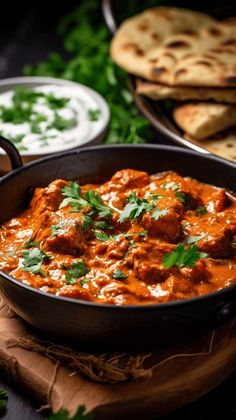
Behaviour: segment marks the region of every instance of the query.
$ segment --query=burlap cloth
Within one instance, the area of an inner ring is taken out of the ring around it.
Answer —
[[[105,414],[109,405],[117,413],[123,402],[128,403],[130,412],[132,412],[132,403],[136,401],[135,406],[138,407],[140,398],[148,402],[155,400],[155,391],[159,393],[159,399],[166,398],[161,395],[161,390],[168,389],[168,381],[179,380],[184,374],[184,380],[176,386],[184,388],[189,380],[191,382],[193,374],[199,375],[192,379],[199,381],[205,365],[209,371],[209,377],[214,374],[214,384],[197,392],[188,398],[187,402],[196,398],[218,383],[232,371],[236,365],[236,324],[235,320],[217,330],[210,333],[193,343],[153,354],[90,354],[66,347],[65,345],[46,342],[29,333],[28,327],[9,308],[0,295],[0,373],[4,370],[12,381],[16,382],[45,406],[50,408],[55,412],[64,407],[73,415],[79,405],[86,405],[86,409],[95,413],[95,418],[121,418],[118,416]],[[222,373],[220,368],[214,373],[214,365],[216,358],[219,366],[225,363]],[[177,402],[177,407],[184,404],[186,400]]]

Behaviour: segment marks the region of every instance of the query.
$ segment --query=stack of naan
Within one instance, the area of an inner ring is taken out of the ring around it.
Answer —
[[[183,131],[187,139],[206,148],[210,151],[232,160],[236,161],[236,18],[219,21],[205,14],[191,10],[165,7],[155,7],[147,10],[140,14],[130,18],[123,23],[115,34],[111,44],[111,55],[115,62],[127,71],[139,77],[137,81],[137,92],[156,100],[172,99],[177,101],[172,115],[176,123]]]

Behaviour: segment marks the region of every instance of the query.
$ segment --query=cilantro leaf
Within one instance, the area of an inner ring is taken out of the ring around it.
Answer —
[[[23,247],[26,248],[34,247],[38,246],[38,243],[35,241],[34,241],[32,237],[30,237],[24,242]]]
[[[99,120],[101,116],[101,110],[99,109],[89,109],[88,112],[88,114],[90,121],[95,122]]]
[[[196,211],[197,211],[199,216],[201,216],[207,213],[207,210],[205,206],[203,205],[199,205],[201,206],[197,206]]]
[[[47,258],[51,258],[51,256],[45,253],[42,248],[38,248],[37,247],[30,249],[23,252],[23,271],[26,271],[31,272],[34,274],[39,274],[43,276],[44,276],[44,271],[43,273],[42,267],[43,261]]]
[[[115,279],[122,280],[127,278],[128,277],[125,273],[118,269],[117,268],[114,272],[113,270],[112,277]]]
[[[177,266],[178,268],[185,267],[193,267],[197,261],[201,258],[206,258],[209,256],[205,253],[203,253],[199,252],[199,250],[197,246],[193,245],[187,248],[185,248],[183,244],[178,244],[173,252],[164,255],[163,260],[163,264],[166,269],[170,268],[174,266]]]
[[[119,222],[122,222],[127,219],[133,220],[137,218],[143,213],[146,211],[150,211],[154,206],[154,204],[148,201],[146,197],[140,198],[138,197],[137,192],[133,192],[128,198],[128,202],[121,213],[119,218]]]
[[[73,181],[70,181],[67,186],[62,187],[61,191],[63,196],[72,198],[76,199],[80,198],[81,190],[81,188],[79,184]]]
[[[206,237],[206,234],[201,234],[203,235],[195,236],[189,236],[186,240],[187,243],[189,244],[193,244],[197,242]]]
[[[57,232],[62,229],[62,228],[61,224],[56,224],[58,225],[52,225],[50,229],[51,233],[51,237],[55,236],[59,233]]]
[[[164,210],[157,209],[152,213],[151,217],[155,220],[158,220],[159,218],[164,216],[167,215],[168,211],[168,209],[162,209]]]
[[[178,191],[179,189],[179,185],[175,182],[166,182],[168,183],[164,183],[161,187],[163,189],[168,191],[169,190]]]
[[[95,224],[96,228],[104,230],[109,230],[114,228],[107,223],[108,222],[102,221],[96,221]]]
[[[92,414],[90,413],[85,413],[85,406],[79,406],[78,410],[74,416],[72,417],[70,417],[68,411],[66,410],[61,410],[56,413],[50,415],[47,420],[93,420],[94,418]]]
[[[187,198],[186,194],[180,191],[175,191],[174,194],[177,199],[183,204],[186,204],[187,202]]]
[[[67,267],[66,269],[67,271],[65,276],[66,282],[66,284],[75,284],[77,279],[78,279],[83,276],[84,276],[89,273],[90,269],[85,263],[83,260],[81,260],[73,262],[71,267]]]
[[[105,233],[106,232],[100,231],[96,231],[95,234],[96,237],[99,241],[104,242],[105,242],[112,239],[113,238]]]
[[[87,190],[85,194],[85,198],[92,208],[98,211],[101,218],[110,218],[112,214],[112,210],[109,206],[105,205],[105,204],[100,196],[97,192],[91,190]]]
[[[7,393],[4,389],[0,388],[0,416],[1,416],[5,413],[7,405],[8,398]]]
[[[89,228],[92,224],[93,222],[92,218],[88,215],[86,215],[84,214],[82,218],[82,227],[85,232],[87,232]]]

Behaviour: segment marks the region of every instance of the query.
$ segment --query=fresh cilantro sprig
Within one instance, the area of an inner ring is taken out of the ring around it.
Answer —
[[[141,216],[145,212],[149,211],[153,211],[151,215],[153,219],[157,220],[161,217],[166,215],[168,213],[168,209],[159,210],[156,206],[158,198],[163,195],[155,194],[147,194],[143,197],[139,198],[136,190],[128,197],[127,201],[128,201],[121,214],[120,213],[119,222],[122,222],[128,219],[132,221]]]
[[[173,252],[164,255],[163,259],[163,263],[164,267],[168,269],[174,266],[177,266],[178,268],[187,267],[193,267],[198,260],[202,258],[207,258],[208,256],[206,253],[200,252],[197,246],[195,245],[186,248],[183,244],[178,244]]]
[[[49,259],[53,257],[44,252],[42,248],[35,247],[24,251],[22,256],[23,258],[23,271],[27,271],[32,273],[35,274],[39,274],[43,276],[45,276],[45,274],[43,270],[42,269],[42,265],[45,259]]]
[[[66,284],[67,284],[71,285],[76,283],[77,279],[78,279],[88,274],[90,270],[90,269],[83,260],[79,260],[72,263],[71,267],[65,267],[63,268],[67,271],[65,275]]]
[[[0,416],[4,415],[7,407],[7,403],[8,399],[7,393],[4,389],[0,388]]]
[[[91,207],[92,209],[96,210],[101,218],[110,218],[112,215],[112,208],[106,205],[105,204],[100,196],[97,192],[91,190],[87,190],[85,194],[85,198]]]
[[[144,212],[149,211],[154,208],[153,207],[153,203],[149,202],[147,198],[143,197],[144,198],[139,198],[137,193],[136,191],[130,195],[127,200],[128,202],[121,213],[119,218],[119,222],[123,222],[127,219],[133,220],[137,218],[143,214]]]
[[[126,279],[128,276],[123,272],[119,269],[115,269],[117,270],[113,271],[112,275],[113,279],[122,280]]]
[[[93,420],[94,418],[94,417],[91,413],[85,412],[85,406],[83,405],[84,406],[79,406],[79,407],[75,415],[71,417],[69,414],[70,413],[66,410],[61,410],[55,413],[50,415],[47,419],[48,420]]]

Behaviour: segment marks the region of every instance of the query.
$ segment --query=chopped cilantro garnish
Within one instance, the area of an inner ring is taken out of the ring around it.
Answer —
[[[59,230],[63,229],[62,228],[62,225],[60,224],[56,224],[58,225],[52,225],[50,229],[51,231],[51,237],[56,236],[58,234]]]
[[[95,223],[95,227],[99,229],[106,230],[110,230],[114,228],[106,222],[104,221],[96,221]]]
[[[72,266],[68,268],[69,267],[66,268],[67,272],[66,271],[65,279],[67,284],[75,284],[77,279],[78,279],[83,276],[84,276],[89,273],[90,269],[85,263],[83,260],[79,260],[72,263]]]
[[[77,120],[75,117],[69,118],[64,118],[57,113],[55,113],[54,119],[49,127],[50,128],[52,128],[62,131],[73,128],[74,127],[77,125]]]
[[[62,187],[61,192],[62,190],[62,195],[66,197],[75,198],[75,199],[80,198],[81,190],[81,188],[79,184],[73,181],[69,181],[68,185],[64,187]]]
[[[51,256],[45,253],[42,248],[38,248],[37,247],[30,249],[23,252],[23,270],[26,271],[32,272],[34,274],[39,274],[43,276],[44,276],[44,273],[42,269],[42,265],[44,260],[48,258],[51,258]]]
[[[92,208],[98,211],[99,216],[102,218],[110,218],[112,214],[112,210],[109,206],[105,205],[102,199],[98,193],[94,191],[90,190],[87,190],[85,194],[85,198]]]
[[[201,216],[207,213],[207,210],[205,206],[201,205],[197,207],[196,210],[197,211],[199,216]]]
[[[176,266],[180,268],[183,267],[193,267],[197,261],[201,258],[206,258],[209,256],[205,253],[199,252],[199,250],[197,246],[193,245],[187,248],[185,248],[183,244],[178,244],[173,252],[166,254],[163,259],[163,264],[166,269],[170,268],[174,266]]]
[[[204,238],[205,238],[206,234],[201,234],[203,235],[195,236],[189,236],[186,240],[187,243],[189,244],[193,244],[199,241]]]
[[[38,246],[38,243],[35,241],[34,241],[32,237],[30,237],[24,242],[23,247],[26,248],[34,247]]]
[[[153,203],[148,201],[147,198],[143,197],[144,198],[139,198],[137,192],[133,192],[128,198],[128,202],[120,215],[119,220],[119,222],[123,222],[127,219],[133,220],[139,217],[143,212],[152,210],[154,206],[154,204]]]
[[[85,232],[87,232],[90,226],[91,226],[93,222],[92,218],[88,215],[83,215],[82,218],[82,227]]]
[[[95,235],[98,240],[102,242],[105,242],[112,239],[113,238],[105,233],[106,232],[100,231],[95,231]]]
[[[113,270],[112,277],[115,279],[122,280],[127,278],[128,277],[125,273],[118,269],[117,268],[114,272]]]
[[[158,220],[159,218],[164,216],[167,215],[168,211],[168,209],[162,209],[164,210],[157,209],[152,213],[151,217],[155,220]]]
[[[88,114],[90,121],[94,122],[99,120],[101,116],[101,112],[100,109],[89,109],[88,112]]]

